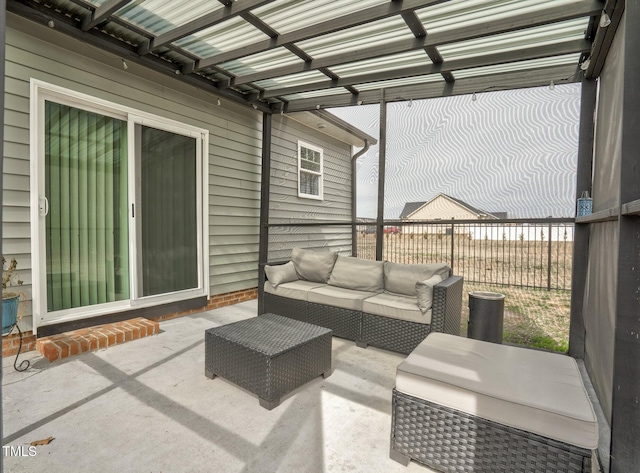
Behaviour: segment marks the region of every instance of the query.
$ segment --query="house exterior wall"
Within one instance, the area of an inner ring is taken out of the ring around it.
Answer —
[[[351,146],[285,116],[273,115],[272,131],[270,209],[269,223],[311,222],[315,220],[351,223]],[[288,260],[292,247],[317,248],[324,248],[351,255],[351,227],[331,227],[274,227],[270,228],[269,250],[268,261]],[[320,200],[298,197],[298,140],[323,149],[323,165],[324,199]]]
[[[209,283],[211,295],[257,287],[257,267],[261,141],[261,114],[227,103],[222,107],[215,106],[215,98],[186,85],[130,64],[127,71],[123,70],[120,59],[78,43],[55,32],[49,31],[15,16],[8,14],[6,76],[4,204],[3,211],[3,253],[18,258],[20,274],[25,283],[23,290],[30,302],[23,306],[25,312],[24,329],[31,329],[31,274],[29,128],[30,79],[33,78],[119,104],[209,130]]]

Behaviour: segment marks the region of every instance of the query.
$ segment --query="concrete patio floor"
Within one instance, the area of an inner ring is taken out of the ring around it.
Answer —
[[[394,385],[396,367],[405,356],[373,348],[361,349],[354,342],[333,338],[333,374],[327,379],[319,377],[284,398],[281,405],[271,411],[261,408],[256,396],[220,378],[209,380],[204,375],[204,331],[209,328],[256,316],[256,300],[233,306],[162,322],[160,334],[51,364],[33,351],[20,357],[32,360],[32,367],[22,374],[13,370],[13,357],[3,359],[3,445],[23,448],[24,456],[4,456],[4,469],[8,472],[70,472],[81,471],[120,472],[281,472],[302,473],[306,472],[429,473],[429,469],[412,462],[406,468],[388,458],[391,417],[391,391]],[[54,436],[49,445],[35,447],[30,456],[29,443]]]

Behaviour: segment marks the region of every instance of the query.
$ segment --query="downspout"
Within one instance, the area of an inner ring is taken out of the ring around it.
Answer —
[[[364,139],[364,147],[351,157],[351,203],[352,225],[352,256],[357,257],[357,214],[356,216],[357,208],[357,184],[356,165],[356,161],[369,150],[371,144],[368,139]]]

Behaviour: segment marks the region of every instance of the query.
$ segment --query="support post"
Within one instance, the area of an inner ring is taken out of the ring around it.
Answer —
[[[387,105],[385,97],[385,90],[381,89],[380,114],[380,121],[379,125],[380,129],[379,144],[378,187],[377,213],[376,226],[376,261],[382,261],[383,257],[383,241],[384,209],[385,187],[386,142],[387,124],[386,112],[387,114]]]
[[[619,229],[616,306],[615,319],[612,395],[610,473],[636,472],[640,461],[640,338],[640,245],[640,216],[638,212],[625,214],[621,212],[618,223]],[[637,129],[640,122],[640,90],[637,86],[637,79],[640,75],[640,2],[627,1],[624,15],[624,85],[623,92],[620,176],[620,206],[640,200],[640,159],[638,153],[640,146],[640,134]]]
[[[584,359],[585,351],[585,325],[583,317],[585,291],[587,276],[589,248],[589,237],[590,229],[589,224],[574,224],[574,234],[572,270],[571,305],[569,343],[569,353],[573,358]],[[582,81],[577,170],[575,202],[580,197],[583,191],[588,191],[591,195],[594,137],[594,115],[596,103],[597,87],[596,80],[584,79]]]
[[[264,287],[265,277],[264,268],[268,261],[269,217],[270,196],[271,152],[272,120],[272,114],[263,112],[262,147],[261,186],[260,217],[258,267],[258,315],[264,313]]]

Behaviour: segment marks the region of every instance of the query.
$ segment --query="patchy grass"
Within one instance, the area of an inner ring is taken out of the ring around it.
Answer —
[[[570,292],[538,290],[504,287],[489,285],[469,284],[465,282],[462,303],[463,307],[461,329],[461,335],[466,336],[469,312],[468,307],[468,293],[474,291],[481,291],[498,292],[505,295],[504,329],[503,342],[508,343],[566,353],[568,349],[568,345],[570,310]]]

